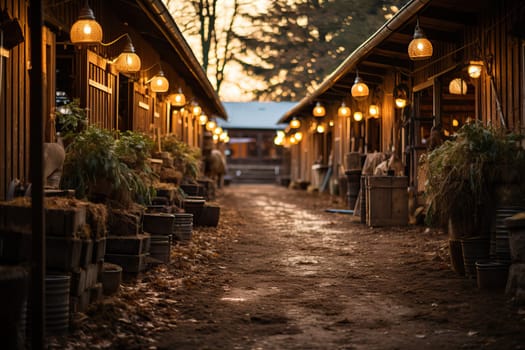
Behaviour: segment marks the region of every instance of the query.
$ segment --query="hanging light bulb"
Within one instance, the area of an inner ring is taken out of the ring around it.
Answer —
[[[300,128],[301,124],[300,120],[294,117],[290,122],[290,128],[295,129]]]
[[[206,124],[206,130],[211,131],[215,129],[216,127],[216,122],[213,120],[209,120]]]
[[[359,75],[357,70],[356,72],[356,77],[353,85],[351,89],[351,94],[354,99],[358,100],[362,100],[367,98],[369,94],[369,90],[368,86],[364,83],[360,76]]]
[[[408,48],[408,52],[410,59],[415,60],[420,60],[427,59],[431,57],[433,53],[433,47],[431,42],[427,39],[419,25],[419,17],[416,22],[416,25],[413,37],[413,40],[409,44]]]
[[[405,98],[399,97],[397,98],[395,98],[395,104],[397,108],[404,108],[407,104],[407,100]]]
[[[168,91],[169,87],[169,83],[162,70],[160,70],[158,75],[154,76],[151,80],[150,85],[150,89],[154,92],[164,92]]]
[[[483,62],[480,60],[476,61],[472,60],[474,61],[470,61],[469,65],[467,69],[468,73],[471,78],[479,78],[481,75],[482,68],[483,66]]]
[[[217,135],[218,135],[222,134],[223,130],[220,126],[218,126],[214,129],[213,133]]]
[[[371,104],[369,107],[369,115],[372,117],[377,118],[379,115],[379,106],[375,104]]]
[[[394,100],[395,104],[397,108],[405,108],[408,103],[408,98],[409,90],[407,85],[403,83],[401,83],[395,87],[393,92]]]
[[[181,107],[185,105],[186,104],[186,100],[185,96],[182,91],[180,87],[177,92],[169,95],[168,99],[171,105],[177,107]]]
[[[449,84],[449,92],[450,94],[461,95],[465,95],[467,92],[468,88],[467,84],[464,79],[459,78],[455,78],[454,80],[453,78]]]
[[[356,122],[358,122],[362,120],[363,118],[363,113],[359,111],[355,111],[357,112],[354,112],[353,117]]]
[[[324,133],[326,130],[326,128],[324,124],[323,123],[319,123],[316,128],[316,131],[319,133]]]
[[[115,67],[119,72],[124,73],[134,73],[139,71],[141,66],[141,61],[139,56],[135,52],[135,50],[129,36],[127,36],[128,40],[122,52],[115,61]]]
[[[296,132],[294,135],[294,136],[297,141],[301,141],[303,137],[303,136],[302,132]]]
[[[206,124],[208,120],[208,118],[206,114],[201,114],[199,117],[199,124],[202,125],[206,125]]]
[[[345,117],[349,117],[351,113],[351,112],[350,108],[346,106],[344,102],[342,102],[341,105],[338,110],[338,117],[344,118]]]
[[[200,116],[202,112],[202,108],[196,103],[193,103],[192,110],[192,114],[195,116]]]
[[[326,111],[324,107],[320,102],[317,102],[316,105],[313,110],[313,116],[318,117],[323,117],[326,115]]]
[[[103,34],[102,29],[100,25],[96,20],[93,12],[89,6],[88,1],[85,1],[85,5],[81,10],[77,20],[71,27],[70,32],[70,39],[72,43],[76,45],[85,44],[98,44],[102,42]]]

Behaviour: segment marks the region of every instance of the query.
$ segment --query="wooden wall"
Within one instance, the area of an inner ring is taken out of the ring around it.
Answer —
[[[28,181],[29,175],[29,96],[27,92],[29,88],[28,66],[30,62],[28,40],[29,42],[28,17],[28,1],[18,0],[0,0],[1,9],[7,8],[11,17],[18,19],[25,41],[9,51],[3,50],[0,54],[1,65],[0,94],[0,200],[5,199],[9,183],[14,179],[19,179],[23,181]]]
[[[483,120],[497,125],[501,124],[497,103],[498,97],[501,104],[501,110],[504,122],[510,130],[525,132],[524,113],[525,86],[524,79],[524,47],[525,7],[522,0],[510,0],[508,1],[493,1],[491,9],[486,14],[481,25],[469,33],[469,37],[480,38],[480,43],[482,55],[492,67],[491,71],[486,70],[481,79],[481,103]],[[495,80],[493,89],[490,75]]]

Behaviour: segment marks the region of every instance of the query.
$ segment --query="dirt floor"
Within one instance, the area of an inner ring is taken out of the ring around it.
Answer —
[[[450,267],[446,234],[420,226],[377,228],[369,228],[352,215],[328,213],[324,209],[344,207],[326,195],[268,185],[229,186],[220,192],[221,218],[218,228],[200,228],[195,230],[190,244],[173,248],[171,263],[149,271],[139,279],[125,283],[117,295],[107,298],[76,319],[70,335],[49,338],[49,348],[200,349],[520,349],[525,348],[525,309],[517,307],[502,291],[486,291],[478,289],[475,281],[457,275]]]

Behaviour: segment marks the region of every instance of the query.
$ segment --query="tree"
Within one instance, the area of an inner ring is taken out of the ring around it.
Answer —
[[[217,93],[220,93],[221,87],[225,77],[225,70],[228,63],[236,52],[235,48],[240,46],[235,44],[233,33],[241,6],[249,4],[250,0],[165,0],[170,12],[176,20],[179,27],[191,43],[195,43],[194,38],[198,38],[198,47],[192,46],[198,58],[201,62],[203,68],[214,85]],[[220,8],[220,14],[217,12]]]
[[[329,74],[359,45],[385,22],[385,18],[397,10],[397,6],[407,1],[333,0],[297,0],[292,3],[286,0],[275,0],[266,12],[247,16],[257,29],[247,35],[240,35],[236,37],[242,44],[242,50],[246,54],[235,58],[247,73],[259,77],[267,82],[267,87],[254,92],[259,100],[295,100],[305,94],[305,90],[312,90]]]
[[[379,27],[405,0],[273,0],[265,2],[246,0],[164,0],[182,32],[190,43],[218,94],[223,97],[221,89],[226,83],[236,85],[239,91],[257,100],[296,100],[307,91],[313,89],[347,57],[350,53]]]

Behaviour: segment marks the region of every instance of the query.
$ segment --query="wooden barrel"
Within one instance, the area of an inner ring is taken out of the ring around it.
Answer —
[[[344,173],[347,177],[347,204],[349,209],[354,209],[359,193],[360,188],[361,174],[361,170],[348,170]]]

